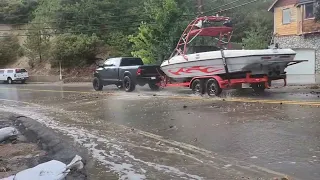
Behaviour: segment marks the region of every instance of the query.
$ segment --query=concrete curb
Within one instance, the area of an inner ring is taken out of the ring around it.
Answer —
[[[22,116],[11,116],[10,119],[16,127],[20,132],[22,134],[31,142],[36,143],[41,149],[46,151],[47,155],[40,158],[40,163],[46,162],[54,159],[62,162],[68,164],[73,159],[75,155],[80,155],[83,159],[85,165],[84,169],[78,172],[73,172],[68,175],[67,180],[88,180],[87,174],[88,174],[86,166],[90,164],[88,160],[90,160],[89,156],[87,151],[83,150],[75,145],[68,143],[66,137],[55,132],[52,129],[48,128],[35,120]]]

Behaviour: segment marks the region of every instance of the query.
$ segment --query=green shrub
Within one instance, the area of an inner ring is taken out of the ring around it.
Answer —
[[[102,47],[103,43],[95,34],[91,36],[86,35],[82,34],[78,35],[67,34],[63,34],[56,37],[55,38],[52,43],[51,52],[52,57],[51,64],[56,67],[60,61],[63,67],[82,66],[93,63],[95,59],[95,56],[99,53],[100,47]]]
[[[20,51],[21,51],[21,46],[20,48],[19,42],[17,37],[13,35],[4,35],[4,36],[0,38],[0,65],[4,65],[8,64],[8,63],[16,60],[18,56]]]

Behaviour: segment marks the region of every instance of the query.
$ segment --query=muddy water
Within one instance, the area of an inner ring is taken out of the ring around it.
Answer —
[[[316,106],[308,106],[277,104],[269,104],[219,101],[203,99],[177,99],[170,96],[182,96],[171,91],[157,93],[149,91],[130,93],[121,93],[112,88],[100,93],[92,92],[89,87],[29,86],[0,89],[0,110],[29,116],[70,137],[77,143],[90,150],[93,158],[97,160],[98,166],[91,169],[94,174],[101,174],[100,178],[107,176],[104,172],[110,171],[115,174],[114,178],[149,179],[232,179],[246,177],[275,177],[282,173],[302,179],[319,179],[319,168],[320,146],[319,142],[320,118],[320,109]],[[307,97],[313,97],[311,101],[317,101],[315,93],[300,92],[296,93],[292,91],[288,93],[282,92],[277,92],[273,95],[264,94],[265,98],[274,99],[281,98],[291,100],[292,96],[297,95],[296,100],[309,101]],[[245,167],[257,165],[261,172],[257,173],[247,172]],[[179,90],[187,96],[191,96],[187,91]],[[246,95],[234,95],[241,98]],[[257,98],[253,94],[250,98]],[[200,153],[199,149],[205,154]]]

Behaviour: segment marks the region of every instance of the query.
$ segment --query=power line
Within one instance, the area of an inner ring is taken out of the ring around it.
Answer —
[[[203,13],[204,14],[215,11],[216,10],[222,8],[220,7],[224,7],[235,3],[239,1],[242,1],[240,0],[237,0],[230,2],[226,4],[220,6],[212,9]]]
[[[117,30],[121,28],[137,28],[140,26],[120,26],[116,27],[108,28],[92,29],[90,30],[74,31],[59,32],[49,33],[36,33],[32,35],[31,34],[27,35],[29,34],[23,34],[13,35],[16,36],[48,36],[52,35],[69,34],[80,34],[86,32],[96,32],[104,30]],[[0,37],[10,37],[12,36],[6,35],[0,35]],[[40,28],[39,31],[41,31]],[[58,30],[60,29],[55,29]],[[152,23],[151,25],[153,25]]]
[[[5,30],[0,30],[0,32],[4,32],[19,31],[25,31],[40,30],[38,29],[43,30],[48,30],[53,29],[60,30],[65,29],[76,28],[76,26],[65,26],[63,27],[57,28],[51,27],[37,28],[39,29],[35,28],[26,28],[20,29],[22,28],[17,29]],[[103,24],[93,24],[89,23],[84,25],[93,26],[113,26],[120,27],[116,25],[118,24],[113,23]],[[134,23],[140,23],[144,21],[142,21],[131,21]],[[126,26],[124,27],[130,27],[130,25]],[[155,24],[153,23],[148,23],[151,24]],[[74,20],[73,22],[75,22]]]
[[[92,20],[90,19],[75,19],[73,20],[68,20],[54,21],[50,21],[38,22],[22,23],[11,23],[3,24],[2,22],[2,25],[9,25],[14,26],[25,25],[29,25],[44,24],[51,24],[66,23],[78,22],[82,20]],[[133,21],[129,21],[132,22],[136,22],[141,21],[139,22],[146,21],[150,21],[147,19],[137,19]],[[107,19],[113,21],[116,19]]]
[[[222,10],[221,10],[215,13],[219,13],[227,11],[233,9],[247,5],[253,3],[257,1],[260,1],[258,0],[252,0],[254,1],[250,1],[246,3],[238,5],[239,6],[236,6]]]
[[[137,15],[125,15],[125,14],[114,16],[115,15],[110,15],[106,14],[106,17],[93,17],[95,18],[102,19],[111,18],[126,17],[130,17],[139,16]],[[5,16],[5,19],[13,19],[19,17],[28,17],[33,16],[35,15],[30,15],[26,14],[22,15],[11,15],[13,14]],[[52,15],[64,15],[62,14],[57,14],[53,12],[51,13],[44,13],[38,14],[39,16]],[[72,11],[69,11],[70,14],[74,14],[76,12]],[[63,11],[64,14],[68,14],[68,11]]]

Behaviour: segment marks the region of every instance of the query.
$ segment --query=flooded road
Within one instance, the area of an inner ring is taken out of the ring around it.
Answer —
[[[74,142],[89,150],[93,159],[97,160],[97,165],[91,169],[93,179],[157,179],[269,179],[286,176],[296,179],[320,179],[320,105],[319,90],[315,89],[295,88],[282,88],[270,90],[263,94],[252,94],[250,90],[225,92],[221,98],[210,98],[191,95],[189,89],[171,89],[154,92],[141,88],[131,94],[120,91],[113,87],[108,87],[102,92],[94,92],[89,84],[61,85],[0,85],[0,112],[14,113],[30,117],[67,136]]]

